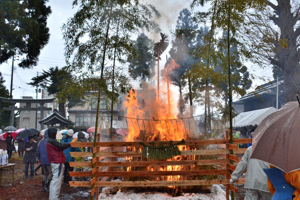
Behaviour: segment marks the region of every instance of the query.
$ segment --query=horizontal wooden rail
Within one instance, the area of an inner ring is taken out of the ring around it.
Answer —
[[[228,179],[220,179],[216,180],[193,180],[173,181],[124,181],[116,182],[118,181],[112,182],[107,181],[105,182],[99,181],[95,182],[95,186],[100,187],[155,187],[176,186],[196,186],[203,185],[224,184],[230,184]],[[73,187],[90,187],[90,181],[70,181],[69,184]]]
[[[69,162],[71,168],[72,167],[92,167],[92,163],[90,162]]]
[[[73,177],[91,177],[91,172],[77,172],[69,171],[70,176]]]
[[[215,160],[190,160],[170,161],[129,161],[115,162],[117,161],[111,162],[99,162],[98,161],[97,166],[105,167],[103,166],[110,167],[130,167],[128,166],[136,167],[155,166],[160,166],[179,165],[215,165],[226,164],[230,164],[230,162],[229,160],[221,159],[217,159]]]
[[[96,171],[95,176],[100,177],[106,176],[123,177],[143,177],[148,176],[146,177],[153,176],[176,176],[178,175],[183,176],[206,175],[221,175],[230,174],[230,170],[184,170],[180,170],[178,171],[138,171],[118,172],[113,171],[109,172],[97,172]]]
[[[196,145],[201,145],[220,144],[224,144],[229,143],[229,139],[214,139],[212,140],[188,140],[182,145],[191,145],[189,146]],[[97,142],[96,145],[98,147],[111,147],[130,146],[141,147],[142,145],[137,142]],[[71,146],[74,147],[94,147],[94,143],[92,142],[74,142],[76,143],[71,143]],[[234,139],[233,142],[235,144],[251,143],[252,139],[250,138],[248,139]],[[163,145],[169,145],[169,141],[163,141]],[[151,142],[143,142],[147,145],[151,145]],[[160,145],[160,142],[154,142],[156,146]],[[173,141],[174,144],[179,142],[181,141]]]

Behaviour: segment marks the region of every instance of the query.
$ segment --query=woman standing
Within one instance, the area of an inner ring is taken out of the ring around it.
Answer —
[[[19,139],[17,140],[18,142],[18,151],[19,157],[23,157],[24,149],[24,138]]]
[[[6,147],[8,154],[8,158],[11,158],[12,154],[12,150],[13,151],[15,150],[14,145],[14,139],[11,134],[12,133],[8,133],[6,139],[7,149]]]
[[[25,178],[29,177],[28,176],[28,170],[30,164],[30,177],[33,178],[34,174],[34,163],[36,163],[36,159],[37,155],[36,156],[37,148],[37,142],[35,141],[33,136],[29,137],[29,142],[28,140],[25,144],[25,155],[23,160],[25,164]]]

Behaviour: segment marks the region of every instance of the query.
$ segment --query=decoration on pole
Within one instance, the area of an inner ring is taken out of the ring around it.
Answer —
[[[169,142],[171,143],[167,146],[163,146],[163,142],[160,143],[160,146],[154,146],[154,142],[151,142],[151,146],[149,146],[143,143],[144,142],[140,142],[138,143],[144,146],[144,148],[142,152],[142,156],[148,158],[156,160],[164,160],[169,159],[175,156],[181,155],[181,153],[179,150],[178,145],[186,143],[184,139],[181,139],[183,140],[175,144],[174,145],[172,141]]]

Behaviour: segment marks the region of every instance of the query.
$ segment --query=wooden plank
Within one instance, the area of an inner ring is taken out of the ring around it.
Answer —
[[[94,153],[98,152],[98,147],[93,147],[92,150],[93,154]]]
[[[234,187],[236,186],[230,185],[229,184],[229,189],[235,193],[235,194],[238,193],[238,188]]]
[[[193,146],[194,145],[201,145],[220,144],[229,143],[229,140],[227,139],[213,139],[211,140],[186,140],[184,144],[183,145]],[[98,142],[97,141],[96,146],[107,147],[112,147],[131,146],[141,147],[144,145],[142,145],[138,142]],[[77,142],[71,145],[73,147],[93,147],[93,142]],[[160,142],[163,142],[163,145],[169,145],[171,141],[156,141],[154,142],[155,146],[159,146],[160,144]],[[145,142],[143,143],[150,146],[151,144],[151,142]],[[173,145],[174,144],[182,141],[173,141]],[[241,141],[238,141],[238,143],[242,143],[242,139]],[[251,142],[246,142],[249,143]]]
[[[154,176],[172,176],[179,175],[183,176],[188,175],[219,175],[230,174],[230,170],[186,170],[180,170],[178,171],[138,171],[118,172],[114,171],[104,172],[98,172],[94,175],[97,176],[102,177],[106,176],[115,177],[135,177],[139,176],[143,177],[145,176],[149,177]]]
[[[229,168],[231,171],[235,171],[236,167],[235,165],[231,165],[230,163]]]
[[[93,155],[93,153],[91,152],[70,152],[71,157],[92,157]]]
[[[184,145],[200,145],[219,144],[224,144],[229,143],[229,139],[215,139],[211,140],[187,140]],[[138,147],[143,146],[138,142],[98,142],[97,141],[96,146],[107,147],[128,146],[134,146]],[[71,143],[71,146],[74,147],[94,147],[93,144],[93,142],[77,142],[75,143]],[[233,143],[236,144],[251,143],[252,139],[251,138],[247,138],[245,139],[233,139]],[[165,145],[169,145],[169,141],[163,141],[164,146]],[[151,145],[150,142],[143,142],[147,145]],[[160,141],[158,141],[154,143],[156,144],[154,145],[159,145]],[[180,141],[178,141],[173,141],[173,143],[176,143]]]
[[[238,156],[236,155],[229,154],[229,159],[234,161],[238,161]]]
[[[237,150],[238,149],[238,145],[236,144],[230,144],[229,143],[228,148],[232,150]]]
[[[132,161],[112,162],[99,162],[98,161],[97,166],[116,167],[127,167],[131,166],[133,167],[156,166],[160,166],[179,165],[212,165],[229,164],[230,162],[229,160],[221,159],[216,159],[214,160],[191,160],[171,161],[155,161],[157,160],[151,161]]]
[[[91,187],[90,182],[91,181],[69,181],[69,185],[72,187]]]
[[[172,181],[129,181],[111,182],[107,181],[105,182],[96,182],[95,185],[99,187],[155,187],[174,186],[183,186],[204,185],[223,184],[229,184],[229,179],[216,179],[214,180],[192,180]],[[76,183],[73,184],[71,184],[76,186]]]
[[[90,162],[69,162],[71,168],[72,167],[91,167],[92,165],[92,163]]]
[[[239,184],[244,184],[246,179],[245,178],[241,178],[239,179],[234,183]]]
[[[92,190],[91,188],[90,194],[91,198],[93,196],[96,190],[95,191],[96,188],[94,186]]]
[[[97,171],[97,167],[94,167],[91,171],[92,175],[94,175]]]
[[[94,184],[96,181],[96,177],[93,177],[90,181],[90,185],[94,185]]]
[[[252,139],[250,138],[244,138],[242,139],[233,139],[233,143],[236,144],[242,144],[251,143],[252,141]]]
[[[92,157],[91,163],[93,164],[97,162],[98,161],[97,157],[93,158]]]
[[[181,156],[188,155],[186,156],[195,155],[214,155],[225,154],[229,154],[231,150],[227,149],[210,149],[208,150],[195,150],[181,151]],[[129,157],[127,156],[134,157],[140,157],[141,155],[141,151],[133,151],[131,152],[100,152],[96,153],[96,156],[99,157]],[[76,157],[78,157],[77,155]]]
[[[246,152],[247,148],[241,148],[237,150],[233,150],[233,153],[236,154],[244,154]]]
[[[73,177],[90,177],[91,176],[91,172],[75,172],[69,171],[70,176]]]
[[[104,178],[100,180],[103,182],[107,181],[107,180],[111,177],[104,177]]]

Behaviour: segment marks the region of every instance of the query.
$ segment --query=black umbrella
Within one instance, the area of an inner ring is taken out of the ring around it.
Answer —
[[[4,128],[4,131],[14,131],[18,129],[12,126],[8,126]]]
[[[28,128],[30,129],[25,129],[18,134],[17,139],[24,138],[37,135],[41,132],[39,131],[38,130],[33,128]]]

